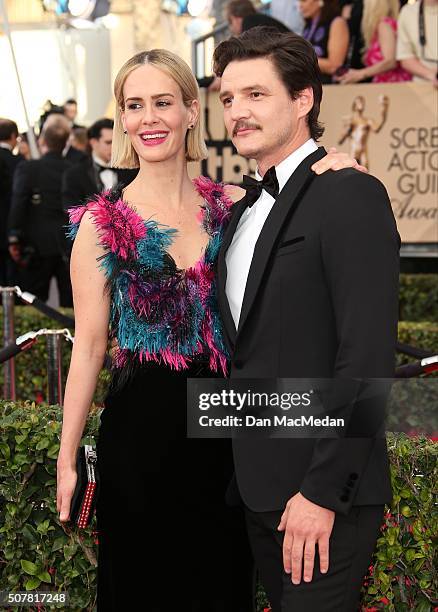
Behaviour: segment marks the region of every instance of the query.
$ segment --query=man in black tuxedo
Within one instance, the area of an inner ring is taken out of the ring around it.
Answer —
[[[240,155],[257,160],[257,181],[246,179],[247,195],[236,204],[218,256],[218,299],[231,356],[231,378],[331,378],[354,391],[345,399],[350,408],[350,423],[361,437],[280,439],[233,438],[235,477],[228,494],[243,501],[253,553],[274,612],[304,612],[352,612],[358,610],[360,589],[378,537],[385,504],[392,498],[386,442],[383,436],[372,437],[356,426],[370,410],[380,409],[381,425],[384,413],[378,402],[356,401],[355,396],[362,383],[351,379],[388,378],[394,376],[398,294],[399,238],[386,190],[375,177],[350,169],[316,175],[311,166],[325,155],[325,150],[314,143],[324,132],[318,121],[322,90],[317,58],[310,44],[298,35],[256,28],[220,44],[214,53],[214,72],[221,77],[221,97],[227,129]]]
[[[14,284],[17,282],[15,267],[12,260],[9,256],[8,250],[7,229],[7,221],[9,213],[11,200],[13,175],[19,162],[25,159],[20,155],[14,155],[13,151],[17,144],[18,132],[17,124],[13,121],[8,119],[0,118],[0,285],[6,286]]]
[[[65,173],[62,190],[63,194],[63,205],[65,210],[72,206],[78,205],[88,200],[92,195],[113,187],[120,183],[127,185],[135,178],[138,170],[122,169],[111,169],[111,155],[113,131],[113,121],[105,118],[97,121],[88,129],[88,137],[91,149],[91,155]]]
[[[9,251],[17,263],[23,267],[23,276],[21,288],[34,294],[45,302],[48,298],[51,277],[56,277],[61,306],[72,306],[72,297],[66,248],[65,227],[68,220],[62,207],[61,192],[62,173],[71,165],[61,156],[69,135],[69,127],[57,122],[49,122],[44,125],[39,140],[40,149],[43,154],[41,159],[24,161],[18,166],[14,174],[11,206],[8,223],[8,231]]]

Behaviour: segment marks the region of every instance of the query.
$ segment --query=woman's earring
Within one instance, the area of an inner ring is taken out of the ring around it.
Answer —
[[[124,130],[124,134],[127,134],[127,130]]]
[[[319,0],[319,4],[318,2],[320,8],[322,8],[324,5],[324,0]]]
[[[193,129],[193,124],[189,124],[188,127],[188,129]]]

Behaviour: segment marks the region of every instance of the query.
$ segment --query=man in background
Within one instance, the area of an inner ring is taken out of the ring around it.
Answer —
[[[111,168],[111,158],[113,131],[113,120],[104,118],[95,122],[88,130],[88,138],[92,156],[89,156],[73,167],[68,169],[63,179],[62,194],[64,210],[84,202],[94,194],[114,187],[120,183],[127,185],[135,178],[138,170],[118,169]]]
[[[260,26],[265,26],[274,27],[281,32],[286,32],[290,30],[283,23],[272,17],[263,13],[257,12],[251,0],[230,0],[225,8],[225,16],[231,32],[234,36],[238,36],[243,32],[253,27]]]
[[[17,167],[13,181],[11,206],[8,225],[9,253],[14,260],[23,270],[21,288],[32,293],[44,302],[48,300],[51,277],[56,278],[59,293],[60,305],[66,307],[72,305],[72,295],[69,274],[65,233],[66,215],[62,207],[61,188],[63,172],[71,165],[62,155],[70,133],[69,126],[55,117],[49,117],[43,127],[39,140],[39,145],[42,155],[41,159],[24,161]]]
[[[413,4],[406,4],[399,14],[396,58],[400,61],[403,68],[413,75],[414,81],[432,82],[436,88],[438,84],[437,74],[438,70],[438,0],[421,0]]]
[[[65,101],[63,106],[63,110],[64,114],[69,121],[72,128],[84,127],[75,123],[78,111],[77,102],[75,99],[71,98]]]
[[[69,145],[80,151],[86,155],[88,155],[89,151],[88,132],[87,128],[83,127],[76,127],[72,128],[69,140]]]
[[[14,265],[8,254],[7,223],[11,201],[13,176],[18,163],[24,159],[21,155],[14,155],[13,152],[17,144],[18,132],[18,128],[15,122],[8,119],[0,118],[0,285],[4,286],[8,286],[18,281],[14,272]]]

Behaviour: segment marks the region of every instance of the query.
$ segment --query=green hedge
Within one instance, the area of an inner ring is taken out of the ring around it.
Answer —
[[[16,372],[17,400],[47,401],[46,393],[47,385],[47,356],[45,339],[41,338],[33,347],[16,357]],[[399,327],[399,340],[404,343],[438,352],[438,322],[400,322]],[[58,325],[34,309],[26,306],[20,306],[15,308],[15,326],[17,335],[32,330],[43,328],[56,328]],[[94,399],[97,406],[102,404],[109,378],[108,372],[102,370],[99,380]],[[63,380],[65,385],[71,353],[71,343],[65,342],[63,346]],[[398,355],[397,359],[398,365],[415,360],[403,355]],[[3,333],[2,318],[0,309],[0,346],[3,345]],[[0,389],[3,385],[3,368],[0,367]],[[72,311],[68,309],[61,309],[64,313],[72,316]]]
[[[47,354],[45,337],[41,337],[31,348],[17,356],[15,360],[16,368],[16,391],[18,400],[28,400],[40,402],[47,401]],[[62,326],[42,314],[30,306],[16,306],[15,311],[15,330],[17,337],[29,331],[35,331],[43,328],[58,329]],[[109,375],[104,369],[100,374],[94,400],[98,405],[102,404]],[[62,357],[63,369],[62,376],[64,388],[67,377],[71,354],[71,343],[66,341],[62,344]],[[0,346],[3,346],[3,335],[2,312],[0,307]],[[3,367],[0,367],[0,394],[3,395]],[[68,316],[73,317],[73,309],[64,308],[59,310]],[[70,332],[74,335],[74,329]]]
[[[438,322],[406,322],[400,321],[398,328],[398,340],[402,343],[407,344],[433,352],[438,353]],[[417,359],[401,354],[397,354],[397,361],[398,365],[415,361]]]
[[[80,533],[59,523],[56,510],[56,459],[59,447],[62,412],[59,407],[33,404],[18,404],[2,401],[0,405],[0,512],[1,516],[0,541],[0,590],[63,590],[69,593],[73,609],[92,611],[95,604],[97,541],[95,519],[89,529]],[[363,604],[365,610],[387,610],[391,612],[403,612],[414,609],[418,612],[433,611],[432,598],[438,586],[433,564],[433,540],[438,531],[437,509],[434,505],[433,488],[437,481],[437,444],[425,438],[412,438],[390,435],[388,439],[394,495],[394,500],[386,515],[375,559],[364,587]],[[100,410],[93,408],[90,413],[82,441],[97,437]],[[265,604],[263,594],[259,592],[261,610]]]
[[[400,321],[431,321],[438,322],[438,274],[401,274],[400,279],[399,302],[399,317]]]

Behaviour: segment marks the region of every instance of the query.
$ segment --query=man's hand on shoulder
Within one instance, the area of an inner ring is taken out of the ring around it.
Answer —
[[[238,186],[236,185],[228,184],[224,186],[224,191],[226,196],[231,199],[234,203],[239,201],[240,200],[245,196],[246,192],[245,190]]]
[[[327,573],[329,566],[329,540],[333,527],[335,516],[335,512],[311,502],[300,493],[296,493],[287,503],[277,530],[285,532],[283,544],[283,562],[285,573],[291,573],[292,583],[297,584],[301,583],[302,574],[305,582],[311,582],[313,575],[315,552],[315,546],[318,545],[321,573]]]
[[[313,164],[311,168],[317,175],[322,174],[328,170],[332,170],[336,171],[351,167],[363,173],[368,173],[368,169],[364,166],[360,165],[357,161],[346,153],[340,152],[337,151],[336,147],[329,148],[326,156]]]

